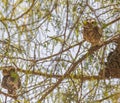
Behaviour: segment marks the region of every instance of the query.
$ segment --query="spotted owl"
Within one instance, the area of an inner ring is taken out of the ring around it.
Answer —
[[[105,69],[100,71],[99,75],[104,75],[104,77],[109,78],[109,77],[116,78],[120,78],[120,45],[117,45],[116,49],[112,52],[110,52],[107,58],[107,60],[106,64]]]
[[[19,76],[15,70],[15,68],[11,66],[12,67],[10,67],[3,69],[2,75],[3,73],[2,83],[2,87],[6,89],[7,89],[9,94],[16,95],[16,90],[20,88],[21,84],[21,81]]]
[[[85,21],[84,21],[83,25],[84,23],[83,28],[83,37],[84,39],[92,44],[92,46],[95,46],[100,44],[102,35],[102,30],[98,25],[95,19],[88,19]]]

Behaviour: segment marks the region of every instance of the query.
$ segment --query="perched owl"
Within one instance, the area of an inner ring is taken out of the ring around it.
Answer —
[[[113,52],[109,53],[108,58],[107,56],[107,61],[106,66],[110,68],[113,68],[120,69],[120,49],[119,51],[118,46]]]
[[[85,21],[84,21],[83,25],[84,23],[83,30],[83,38],[87,41],[91,43],[93,47],[94,46],[99,45],[101,40],[100,40],[102,36],[102,30],[98,25],[95,19],[88,19]]]
[[[7,89],[9,94],[16,95],[16,90],[20,88],[21,84],[21,81],[19,76],[15,70],[15,68],[13,67],[11,67],[3,69],[2,75],[3,73],[2,83],[2,87],[6,89]]]
[[[112,52],[110,52],[107,58],[106,66],[105,69],[100,71],[99,75],[104,75],[104,77],[109,78],[109,77],[114,78],[120,78],[120,45],[117,45],[116,49]]]

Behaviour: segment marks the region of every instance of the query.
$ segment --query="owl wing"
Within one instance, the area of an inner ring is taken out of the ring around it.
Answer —
[[[7,81],[9,76],[5,76],[2,78],[2,82],[1,86],[6,89],[8,89],[8,85]]]

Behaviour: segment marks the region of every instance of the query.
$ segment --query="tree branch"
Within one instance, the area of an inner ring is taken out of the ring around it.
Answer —
[[[90,55],[92,54],[103,46],[110,43],[112,39],[112,41],[113,41],[117,39],[119,39],[119,34],[118,37],[113,38],[107,41],[96,47],[91,47],[85,55],[83,56],[78,60],[72,64],[71,65],[69,68],[61,78],[59,78],[57,82],[55,83],[57,84],[52,85],[50,89],[44,94],[43,95],[39,100],[40,102],[45,99],[45,97],[55,89],[64,79],[64,78],[68,77],[66,76],[68,75],[73,71],[74,71],[79,63],[80,63]]]
[[[104,26],[101,28],[103,29],[112,24],[118,21],[119,19],[120,21],[120,17],[119,17],[114,20],[108,23]]]
[[[30,8],[19,16],[13,19],[11,19],[5,18],[1,20],[14,21],[15,21],[19,19],[29,12],[32,8],[34,5],[35,0],[33,0],[31,5]]]

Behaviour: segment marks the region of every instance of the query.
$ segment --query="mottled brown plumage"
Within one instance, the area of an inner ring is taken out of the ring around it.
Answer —
[[[4,69],[3,70],[2,75],[3,73],[2,83],[2,87],[6,89],[7,89],[9,94],[16,95],[16,90],[20,88],[21,84],[21,81],[19,76],[15,70],[15,68],[13,67],[8,67]]]
[[[113,68],[120,69],[120,47],[118,45],[115,50],[113,52],[109,53],[107,60],[107,62],[106,66],[110,68]]]
[[[107,58],[106,66],[105,69],[100,71],[99,74],[101,76],[103,76],[107,78],[111,77],[112,78],[120,78],[120,45],[118,44],[116,48],[113,52],[110,52]]]
[[[102,35],[102,30],[98,25],[95,19],[88,19],[84,22],[83,31],[83,37],[84,39],[92,44],[92,46],[95,46],[100,44]]]
[[[104,70],[100,70],[99,75],[100,77],[105,78],[111,78],[109,77],[114,78],[120,78],[120,69],[113,68],[115,69],[108,68],[104,68]]]

